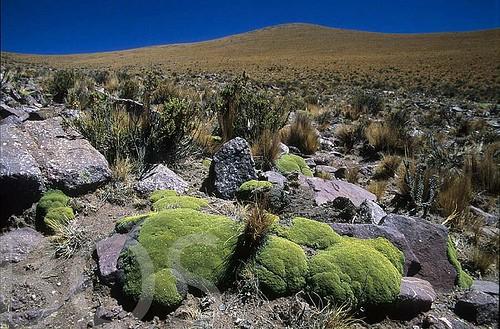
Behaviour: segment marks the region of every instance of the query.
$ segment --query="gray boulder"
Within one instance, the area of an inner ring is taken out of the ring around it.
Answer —
[[[372,193],[358,186],[345,181],[335,179],[327,180],[315,177],[310,177],[300,176],[300,182],[302,186],[309,187],[314,193],[314,198],[317,205],[321,205],[330,201],[332,201],[339,197],[343,197],[348,198],[357,208],[366,200],[376,201],[376,196]]]
[[[117,264],[119,256],[127,240],[127,234],[115,234],[96,243],[96,252],[99,274],[101,278],[105,284],[114,284],[118,277],[118,269]]]
[[[382,225],[387,226],[391,226],[403,234],[411,249],[420,262],[421,267],[416,276],[431,283],[434,288],[439,291],[450,291],[454,288],[457,276],[457,272],[449,261],[447,253],[448,231],[445,226],[434,224],[420,218],[390,214],[382,219]]]
[[[392,226],[382,226],[370,224],[358,224],[335,223],[330,224],[333,230],[339,234],[363,239],[368,239],[380,237],[384,237],[397,247],[397,248],[403,252],[405,260],[404,269],[404,274],[408,276],[415,275],[421,269],[420,261],[414,253],[405,236],[394,227]]]
[[[40,197],[41,192],[48,188],[58,188],[71,195],[77,195],[85,193],[108,181],[111,177],[111,171],[105,158],[75,131],[63,129],[61,118],[52,118],[44,121],[28,121],[19,125],[8,124],[0,126],[0,131],[2,138],[0,164],[0,195],[7,206],[7,211],[2,205],[2,218],[26,208]]]
[[[499,294],[499,284],[496,282],[487,281],[479,280],[474,280],[470,290],[474,290],[486,293],[493,296],[498,296]]]
[[[188,187],[188,183],[184,181],[181,177],[171,170],[166,166],[162,164],[159,164],[145,174],[137,183],[135,188],[139,192],[143,194],[149,194],[156,190],[160,190],[165,189],[174,190],[179,193],[185,193]]]
[[[465,293],[457,302],[454,310],[457,315],[464,319],[479,325],[488,324],[498,321],[498,297],[494,297],[483,292],[472,290]]]
[[[262,174],[263,178],[268,181],[273,183],[276,184],[282,188],[283,188],[286,182],[287,182],[287,178],[280,173],[275,171],[267,171],[263,173]]]
[[[3,265],[7,263],[16,263],[25,259],[33,249],[34,250],[43,239],[43,235],[31,228],[26,227],[24,228],[16,229],[0,236],[0,265]]]
[[[236,192],[241,184],[249,180],[257,179],[257,175],[254,166],[254,161],[251,154],[250,147],[247,141],[240,137],[236,137],[222,145],[213,158],[209,172],[209,176],[204,183],[203,189],[209,193],[212,193],[223,199],[230,199],[234,198]]]
[[[394,306],[392,314],[393,317],[401,319],[410,319],[419,314],[420,313],[428,311],[431,307],[436,298],[436,294],[431,284],[427,281],[413,277],[402,277],[400,292]]]

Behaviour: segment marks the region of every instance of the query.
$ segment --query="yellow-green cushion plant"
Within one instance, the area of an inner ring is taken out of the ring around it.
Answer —
[[[301,247],[295,243],[281,237],[271,236],[256,257],[256,273],[262,290],[269,295],[274,297],[288,295],[298,292],[305,287],[308,266],[306,256]]]
[[[64,207],[54,207],[50,208],[44,218],[44,224],[45,228],[48,232],[52,234],[58,231],[59,227],[66,225],[70,221],[74,219],[75,217],[72,207],[62,206]]]
[[[50,190],[45,192],[39,201],[37,205],[36,212],[38,218],[43,219],[48,212],[50,208],[64,207],[68,205],[70,198],[61,191],[59,190]]]
[[[207,214],[192,209],[181,208],[166,210],[150,214],[143,220],[138,235],[138,244],[132,244],[121,253],[120,260],[121,267],[124,271],[123,292],[134,300],[138,300],[143,290],[143,284],[141,276],[141,269],[146,272],[154,273],[154,286],[150,291],[154,305],[164,309],[171,309],[179,305],[186,293],[182,281],[186,280],[189,285],[202,289],[211,285],[216,286],[225,269],[225,262],[231,254],[238,235],[240,231],[240,227],[237,223],[226,217]],[[182,275],[184,280],[177,280],[175,273]],[[144,279],[146,287],[152,279],[148,277]]]
[[[208,201],[204,199],[190,196],[166,196],[153,203],[152,207],[154,211],[159,211],[168,209],[183,208],[187,208],[191,209],[198,210],[204,207],[208,206]]]
[[[303,175],[312,177],[313,175],[312,171],[308,166],[303,158],[297,155],[291,154],[285,154],[280,157],[275,163],[277,168],[281,173],[286,174],[296,172],[303,174]]]
[[[329,247],[333,244],[340,241],[342,239],[328,224],[301,217],[295,217],[292,221],[292,225],[289,227],[278,227],[276,230],[279,235],[288,239],[300,245],[301,245],[317,249],[324,249]]]
[[[348,239],[342,239],[342,241],[334,244],[328,249],[320,251],[309,260],[309,288],[320,296],[337,303],[351,303],[354,307],[390,304],[395,300],[399,293],[402,276],[400,272],[383,253],[369,245],[368,240]]]
[[[165,197],[176,196],[178,195],[176,191],[174,190],[157,190],[153,192],[152,192],[150,196],[150,202],[153,203],[154,203],[161,199]]]

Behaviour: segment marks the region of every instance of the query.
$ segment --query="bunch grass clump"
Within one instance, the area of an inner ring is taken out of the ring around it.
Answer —
[[[307,114],[299,110],[296,114],[295,119],[289,127],[284,128],[285,130],[282,134],[282,139],[284,143],[290,146],[294,146],[298,148],[303,154],[312,154],[318,150],[319,146],[319,136],[316,130],[313,126],[311,120]]]

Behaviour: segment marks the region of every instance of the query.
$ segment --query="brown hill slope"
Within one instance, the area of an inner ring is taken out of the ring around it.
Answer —
[[[149,47],[123,51],[88,54],[53,56],[24,55],[8,53],[1,54],[8,61],[43,64],[56,67],[94,67],[119,68],[126,67],[139,68],[153,66],[177,73],[189,72],[193,73],[212,72],[238,73],[244,70],[262,81],[290,81],[300,79],[315,79],[332,83],[344,83],[384,87],[406,87],[430,89],[442,89],[451,93],[472,91],[476,93],[497,97],[500,84],[500,29],[473,32],[409,35],[387,34],[342,30],[304,24],[287,24],[205,42]]]

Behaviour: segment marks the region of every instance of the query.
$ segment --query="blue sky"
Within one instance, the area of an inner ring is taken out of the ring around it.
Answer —
[[[296,22],[314,23],[333,27],[381,32],[408,33],[455,31],[465,31],[500,27],[500,0],[418,0],[408,1],[378,0],[366,1],[344,0],[340,1],[312,0],[301,1],[297,0],[280,1],[270,0],[238,1],[214,0],[210,1],[100,0],[1,0],[1,50],[25,53],[56,54],[90,52],[124,49],[152,45],[206,40],[278,24]]]

